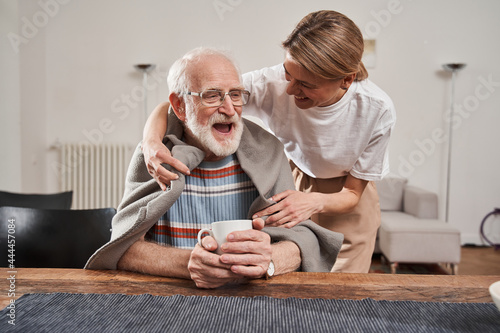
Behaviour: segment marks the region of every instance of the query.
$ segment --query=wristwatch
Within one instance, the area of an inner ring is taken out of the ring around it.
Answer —
[[[270,262],[267,270],[265,276],[266,279],[270,279],[275,273],[275,267],[273,261],[271,260]]]

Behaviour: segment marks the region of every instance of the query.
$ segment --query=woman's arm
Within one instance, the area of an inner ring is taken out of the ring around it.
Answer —
[[[275,195],[270,199],[278,203],[256,213],[252,218],[253,219],[264,216],[269,216],[266,220],[266,225],[271,226],[283,226],[289,228],[305,220],[310,218],[313,214],[320,213],[331,215],[337,215],[349,213],[356,207],[366,186],[368,181],[356,178],[351,175],[348,175],[344,186],[340,192],[334,193],[324,193],[316,192],[306,193],[298,191],[289,190]]]
[[[167,128],[167,123],[168,111],[170,104],[169,102],[165,102],[158,105],[149,116],[144,128],[143,134],[142,149],[149,174],[150,173],[160,186],[162,190],[166,191],[166,186],[169,185],[171,180],[176,180],[178,176],[164,168],[160,163],[165,163],[173,167],[184,174],[189,174],[189,170],[186,165],[173,157],[167,147],[161,142],[164,136]]]

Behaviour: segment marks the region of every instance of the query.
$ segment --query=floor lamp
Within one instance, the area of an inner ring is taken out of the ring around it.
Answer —
[[[444,70],[452,73],[451,90],[450,115],[448,135],[448,147],[447,170],[446,197],[446,214],[445,219],[447,223],[449,220],[449,213],[450,179],[451,163],[452,141],[452,132],[453,128],[452,125],[452,121],[454,114],[455,88],[456,73],[465,67],[466,65],[462,63],[449,63],[442,66]]]
[[[153,70],[155,69],[156,65],[152,64],[138,64],[134,66],[135,68],[143,73],[143,81],[144,101],[144,107],[143,114],[144,118],[143,121],[143,125],[144,125],[148,117],[147,94],[148,95],[147,85],[148,81],[148,73]]]

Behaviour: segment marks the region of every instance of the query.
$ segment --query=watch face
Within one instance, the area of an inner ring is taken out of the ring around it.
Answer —
[[[269,276],[273,276],[275,271],[274,263],[271,261],[267,270],[267,275]]]

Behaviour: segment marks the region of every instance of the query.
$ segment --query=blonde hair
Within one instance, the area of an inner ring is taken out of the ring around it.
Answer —
[[[355,23],[343,14],[333,11],[324,10],[311,13],[306,16],[300,21],[292,32],[282,44],[285,49],[292,58],[312,73],[325,79],[334,80],[341,79],[348,75],[356,74],[355,80],[360,81],[368,78],[368,73],[361,60],[364,49],[364,43],[362,33]]]

